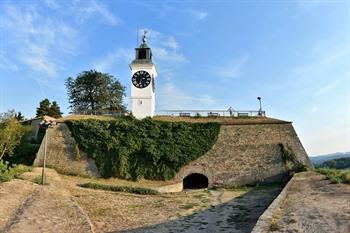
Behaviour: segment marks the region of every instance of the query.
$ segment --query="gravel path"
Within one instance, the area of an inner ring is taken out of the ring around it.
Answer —
[[[121,232],[137,233],[141,232],[158,233],[176,232],[197,233],[203,232],[218,233],[216,232],[239,233],[250,232],[254,226],[258,218],[278,194],[280,191],[280,187],[270,187],[266,188],[256,188],[239,197],[237,197],[222,204],[217,205],[203,211],[171,221],[149,227],[123,231]],[[223,189],[218,191],[211,191],[213,196],[217,198],[217,203],[223,203],[220,199],[224,198],[225,192]]]
[[[35,185],[33,192],[27,192],[28,195],[21,206],[15,212],[5,228],[1,231],[7,233],[37,233],[42,232],[63,233],[67,232],[84,233],[92,232],[89,220],[87,217],[76,203],[71,197],[69,192],[61,185],[59,176],[54,170],[48,169],[47,172],[47,180],[49,184],[44,186],[39,185]],[[36,175],[40,174],[40,169],[35,168],[32,174]],[[10,196],[7,196],[7,200],[11,201],[14,199]],[[17,187],[19,191],[22,187]]]

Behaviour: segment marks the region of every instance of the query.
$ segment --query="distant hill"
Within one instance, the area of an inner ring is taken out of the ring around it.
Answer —
[[[339,169],[345,169],[350,168],[350,157],[344,157],[342,158],[334,159],[326,161],[319,165],[317,166],[320,167],[330,168]]]
[[[310,159],[315,166],[317,166],[323,163],[323,162],[335,159],[350,157],[350,151],[348,152],[339,152],[330,154],[322,155],[311,157],[310,158]]]

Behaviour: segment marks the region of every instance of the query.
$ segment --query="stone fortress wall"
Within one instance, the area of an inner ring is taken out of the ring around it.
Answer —
[[[268,124],[225,125],[222,125],[217,141],[211,150],[201,157],[185,166],[179,171],[173,182],[180,182],[188,175],[194,173],[199,173],[205,175],[208,179],[209,187],[218,186],[234,186],[260,182],[270,182],[279,181],[287,173],[287,169],[282,159],[282,155],[281,144],[288,147],[295,155],[300,162],[309,167],[313,166],[305,151],[291,123],[282,121],[278,123]]]

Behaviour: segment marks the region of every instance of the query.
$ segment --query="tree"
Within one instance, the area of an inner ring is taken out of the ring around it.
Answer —
[[[57,102],[55,101],[53,101],[51,107],[50,105],[49,114],[47,115],[54,117],[54,118],[58,118],[62,117],[62,111],[61,113],[60,108]]]
[[[16,114],[15,115],[15,119],[16,117],[17,121],[23,121],[24,119],[24,117],[20,111]]]
[[[70,106],[73,112],[83,112],[89,114],[97,114],[105,111],[109,111],[118,112],[122,113],[126,111],[126,107],[123,104],[123,98],[125,95],[125,87],[117,80],[111,75],[107,73],[102,73],[95,70],[88,71],[84,71],[77,75],[76,80],[71,77],[67,77],[66,84]]]
[[[37,117],[41,117],[49,114],[50,108],[50,104],[51,104],[49,100],[46,98],[39,103],[39,107],[37,108],[36,115]]]
[[[36,116],[39,117],[41,117],[47,115],[55,118],[59,118],[62,117],[62,111],[61,113],[60,108],[58,105],[56,101],[53,101],[51,105],[50,101],[46,98],[40,102],[36,112]]]
[[[15,115],[8,112],[7,113],[1,114],[0,121],[0,160],[2,159],[5,154],[10,155],[12,155],[16,147],[20,142],[22,136],[23,136],[24,132],[24,128],[18,121],[14,116]]]

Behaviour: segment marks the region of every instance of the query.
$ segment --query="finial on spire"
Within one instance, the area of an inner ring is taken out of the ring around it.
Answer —
[[[147,32],[147,30],[144,30],[144,33],[142,37],[142,43],[145,44],[146,44],[147,40],[146,36]]]

